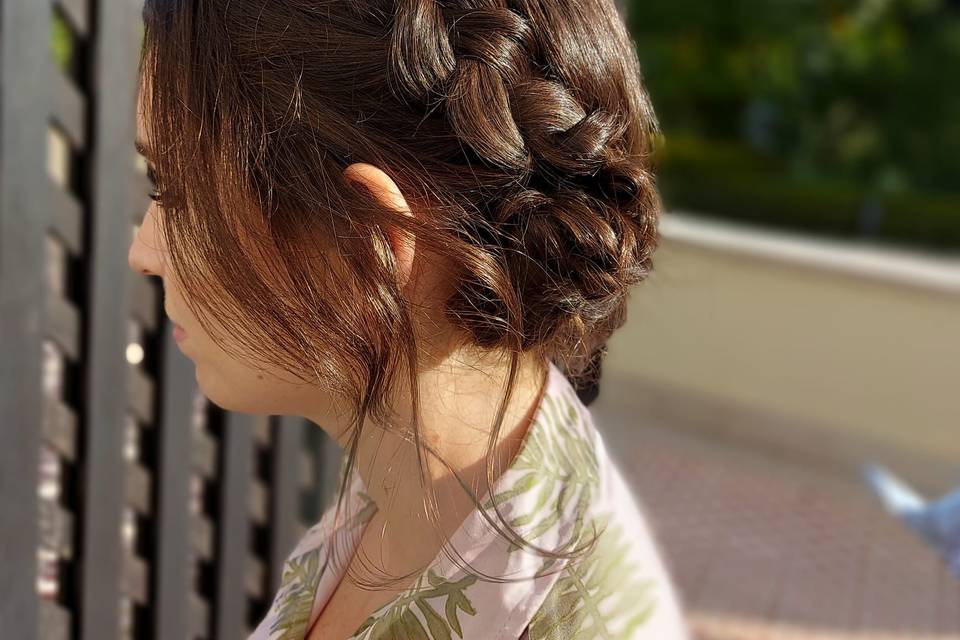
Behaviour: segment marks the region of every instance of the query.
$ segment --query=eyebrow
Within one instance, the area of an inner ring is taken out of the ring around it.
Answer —
[[[139,139],[136,140],[134,145],[137,152],[141,155],[148,158],[152,156],[151,150],[147,147],[146,143]]]

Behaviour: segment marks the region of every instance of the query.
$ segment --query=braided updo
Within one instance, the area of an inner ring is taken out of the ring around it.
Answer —
[[[515,334],[524,350],[552,340],[569,376],[583,384],[595,376],[607,337],[623,323],[626,293],[650,272],[652,254],[658,242],[657,221],[660,204],[649,166],[650,143],[657,125],[621,24],[607,2],[512,0],[441,1],[435,0],[399,0],[391,30],[389,78],[392,88],[418,110],[437,109],[466,150],[467,157],[499,173],[490,182],[496,186],[479,206],[488,224],[473,240],[487,248],[492,268],[477,269],[463,278],[449,304],[449,313],[469,329],[478,344],[489,347],[509,346]],[[518,322],[490,323],[490,317],[505,318],[510,306],[499,293],[504,287],[500,279],[508,279],[524,310]]]

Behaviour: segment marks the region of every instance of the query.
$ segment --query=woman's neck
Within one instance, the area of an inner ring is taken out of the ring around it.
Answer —
[[[371,579],[380,581],[422,571],[438,554],[445,539],[450,538],[475,505],[474,499],[461,488],[461,481],[471,488],[477,498],[482,500],[488,488],[486,478],[486,454],[498,406],[503,396],[509,365],[493,366],[452,358],[420,374],[420,438],[437,456],[424,452],[421,468],[415,443],[396,431],[399,427],[365,424],[357,450],[356,468],[378,510],[361,542],[359,553],[364,554],[363,566],[375,568]],[[529,358],[521,358],[513,394],[492,453],[493,483],[515,457],[534,416],[547,381],[547,372],[542,364]],[[402,426],[410,422],[410,400],[408,394],[401,404],[406,409],[397,411]],[[426,505],[434,497],[438,531]]]

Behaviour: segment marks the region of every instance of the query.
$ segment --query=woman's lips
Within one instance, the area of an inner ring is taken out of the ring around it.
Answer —
[[[187,335],[184,329],[178,325],[175,324],[173,328],[173,336],[175,340],[179,343],[186,339]]]

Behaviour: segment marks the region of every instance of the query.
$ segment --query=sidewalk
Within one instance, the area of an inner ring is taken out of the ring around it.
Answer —
[[[645,506],[671,568],[697,640],[832,640],[859,639],[960,640],[960,582],[947,573],[944,563],[904,527],[884,513],[855,477],[849,478],[731,446],[605,414],[600,401],[594,415],[610,449]]]

